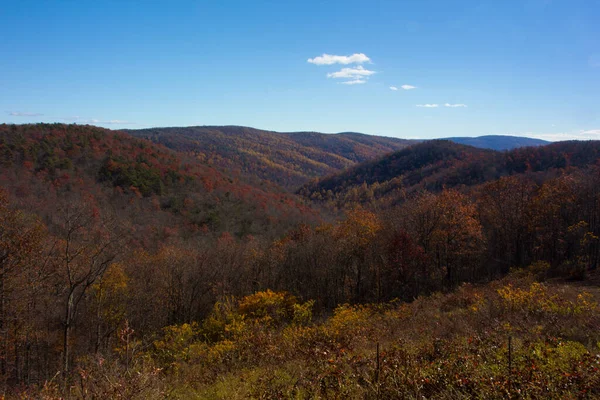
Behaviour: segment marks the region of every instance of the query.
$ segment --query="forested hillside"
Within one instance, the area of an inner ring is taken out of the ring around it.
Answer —
[[[312,224],[320,220],[318,213],[294,196],[266,184],[255,187],[170,149],[125,134],[91,126],[52,124],[0,125],[0,220],[0,369],[4,392],[10,387],[49,380],[60,370],[63,377],[74,371],[77,360],[83,355],[113,350],[113,337],[124,320],[149,338],[171,323],[201,319],[220,296],[248,293],[256,283],[251,280],[238,281],[261,241],[271,241],[301,223]]]
[[[304,197],[281,190],[276,169],[250,183],[255,170],[232,172],[187,150],[179,151],[121,132],[79,125],[38,124],[34,125],[0,125],[0,393],[9,398],[288,398],[500,398],[526,396],[533,398],[593,398],[598,396],[598,265],[600,258],[600,145],[596,142],[569,142],[497,153],[444,141],[424,142],[302,187]],[[320,147],[340,150],[338,141],[301,133],[299,141],[323,141]],[[343,134],[356,141],[369,140],[357,134]],[[513,343],[508,367],[508,336]]]
[[[236,126],[224,126],[222,127],[186,127],[131,130],[126,132],[137,137],[145,138],[175,150],[188,153],[206,164],[251,178],[257,177],[293,190],[312,178],[326,175],[405,147],[414,142],[409,140],[382,137],[352,133],[326,134],[311,132],[280,133]]]
[[[297,199],[268,184],[253,186],[227,173],[159,145],[121,133],[89,126],[53,124],[32,125],[0,125],[0,151],[3,166],[0,181],[5,189],[25,205],[32,208],[39,214],[52,214],[43,207],[50,207],[66,196],[86,196],[114,211],[144,214],[153,213],[153,218],[164,218],[166,226],[220,233],[225,231],[240,235],[270,232],[281,224],[292,224],[313,219],[316,213],[302,205]],[[153,229],[158,227],[151,223]]]
[[[556,176],[565,171],[597,165],[600,158],[600,141],[582,141],[560,142],[538,147],[524,147],[505,152],[494,151],[467,146],[443,140],[433,140],[414,145],[389,155],[357,165],[339,173],[311,181],[299,190],[300,194],[317,201],[334,203],[339,207],[376,202],[386,204],[402,202],[406,195],[418,191],[425,190],[437,192],[444,188],[464,186],[473,186],[498,179],[502,177],[516,175],[525,175],[539,183],[550,177]]]

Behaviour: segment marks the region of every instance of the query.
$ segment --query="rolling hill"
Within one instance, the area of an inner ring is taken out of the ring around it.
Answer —
[[[336,200],[339,206],[347,201],[356,202],[368,202],[375,198],[397,196],[401,191],[402,195],[419,190],[438,191],[445,187],[472,186],[497,179],[503,176],[519,174],[551,174],[561,170],[597,165],[600,159],[600,141],[583,142],[579,141],[559,142],[537,147],[524,147],[502,152],[468,146],[445,140],[434,140],[417,144],[380,158],[360,164],[339,173],[320,179],[313,180],[301,188],[298,193],[312,199],[321,200]]]
[[[334,134],[326,134],[315,132],[290,132],[284,133],[237,126],[198,126],[186,127],[156,128],[124,131],[134,136],[150,140],[177,151],[186,152],[204,163],[240,176],[256,185],[256,178],[271,182],[293,191],[310,180],[333,174],[356,165],[404,148],[421,141],[370,135],[352,132],[345,132]],[[482,136],[473,138],[467,137],[458,137],[446,139],[459,144],[494,150],[506,150],[529,146],[539,146],[550,143],[542,140],[523,137],[503,136]]]
[[[54,203],[68,196],[87,198],[101,208],[119,210],[127,223],[140,225],[139,229],[152,231],[161,226],[185,231],[191,235],[200,230],[217,233],[225,231],[240,235],[275,232],[274,225],[281,223],[288,226],[315,218],[317,213],[302,204],[297,197],[273,185],[251,185],[226,172],[155,143],[120,132],[84,125],[47,124],[13,125],[0,124],[0,187],[17,200],[44,217],[50,217]]]
[[[314,132],[281,133],[237,126],[201,126],[195,127],[160,128],[124,131],[136,137],[150,140],[175,150],[189,154],[203,163],[252,180],[256,178],[275,183],[290,190],[294,190],[311,179],[335,173],[351,166],[403,148],[415,142],[410,140],[374,136],[356,133],[325,134]]]
[[[486,362],[490,367],[478,382],[484,398],[504,376],[506,333],[513,333],[516,354],[513,382],[540,389],[533,397],[548,398],[548,383],[560,379],[560,389],[570,382],[574,368],[587,368],[576,391],[595,389],[597,344],[598,302],[579,285],[549,286],[538,281],[548,279],[583,280],[597,272],[599,263],[600,142],[565,142],[501,152],[444,141],[427,141],[376,157],[397,143],[353,133],[326,135],[310,133],[268,134],[247,130],[199,134],[198,143],[177,132],[164,136],[182,148],[182,152],[123,132],[82,125],[32,124],[0,126],[0,261],[2,292],[0,364],[8,398],[121,397],[125,398],[204,397],[252,396],[269,392],[280,398],[283,385],[305,397],[334,396],[374,397],[387,392],[391,398],[416,386],[401,360],[411,360],[410,368],[430,380],[451,364],[459,367],[438,376],[432,394],[452,379],[457,383],[449,395],[479,393],[464,385]],[[283,171],[297,171],[298,182],[309,177],[296,162],[314,166],[321,155],[327,162],[309,173],[353,166],[305,185],[299,194],[339,208],[336,214],[276,185],[277,179],[291,187]],[[531,354],[550,357],[543,383],[536,383],[542,369],[531,374]],[[382,385],[374,387],[368,381],[381,368]],[[483,283],[507,275],[515,271],[503,284]],[[382,345],[382,367],[376,360],[376,344]],[[561,350],[565,339],[572,341],[568,354]],[[483,351],[487,358],[471,357],[470,351]],[[263,376],[281,376],[283,380],[263,380]],[[362,357],[370,352],[368,370]],[[229,390],[220,387],[230,379]]]

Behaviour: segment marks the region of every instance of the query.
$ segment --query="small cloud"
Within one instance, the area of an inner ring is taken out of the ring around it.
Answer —
[[[345,56],[325,54],[317,57],[308,59],[307,62],[312,64],[319,65],[325,65],[342,64],[346,65],[351,64],[361,64],[367,62],[371,62],[369,57],[362,53],[356,53],[349,56]]]
[[[460,103],[454,104],[445,103],[444,106],[447,107],[455,108],[464,107],[466,108],[468,106],[465,104]]]
[[[364,84],[366,83],[366,80],[362,79],[356,79],[349,81],[341,82],[341,84],[349,85]]]
[[[29,117],[42,116],[45,115],[40,113],[21,112],[9,112],[7,113],[11,116],[25,117]]]
[[[354,67],[347,67],[335,72],[328,73],[326,78],[345,79],[346,81],[340,83],[347,85],[365,84],[370,76],[377,72],[366,69],[361,65]],[[308,62],[318,65],[349,64],[360,64],[366,62],[370,62],[370,59],[362,53],[357,53],[350,56],[341,56],[325,54],[308,60]]]
[[[339,71],[327,74],[327,78],[332,78],[339,79],[337,78],[348,79],[359,79],[363,77],[368,77],[376,73],[375,71],[368,70],[361,66],[357,66],[356,68],[344,68]]]
[[[399,87],[404,90],[410,90],[418,88],[415,86],[405,84]],[[395,86],[391,86],[390,89],[398,92],[399,88]]]
[[[440,106],[437,104],[417,104],[416,107],[429,108],[436,108]]]
[[[343,68],[342,70],[332,73],[328,73],[327,76],[328,78],[341,79],[348,79],[348,81],[342,83],[347,85],[362,84],[366,83],[366,80],[372,75],[376,73],[375,71],[368,70],[361,66],[357,66],[356,68]]]

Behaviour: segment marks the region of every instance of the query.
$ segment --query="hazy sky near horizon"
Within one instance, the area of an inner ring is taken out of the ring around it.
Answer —
[[[0,15],[0,123],[54,122],[87,123],[114,129],[198,125],[240,125],[280,131],[358,132],[408,138],[424,138],[505,134],[553,139],[600,139],[600,4],[597,0],[443,1],[416,0],[404,1],[264,1],[30,1],[4,1]]]

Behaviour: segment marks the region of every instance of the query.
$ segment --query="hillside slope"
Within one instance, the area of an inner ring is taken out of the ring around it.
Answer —
[[[336,221],[319,221],[319,215],[297,198],[264,181],[257,187],[189,156],[126,134],[88,125],[0,125],[0,236],[2,299],[0,342],[0,390],[10,398],[120,397],[131,398],[368,397],[394,398],[413,389],[414,396],[504,398],[510,390],[537,398],[569,398],[584,391],[597,398],[598,297],[566,285],[554,287],[536,281],[561,278],[584,281],[597,273],[599,263],[600,143],[567,143],[500,153],[442,141],[426,142],[344,172],[348,176],[330,185],[343,206],[354,205],[345,195],[358,192],[357,201],[371,205],[348,210]],[[514,339],[513,368],[506,377],[504,347],[508,334]],[[528,268],[499,285],[478,285],[521,268]],[[384,208],[369,200],[398,199],[398,207]],[[380,363],[375,362],[376,344],[380,344]],[[469,184],[469,191],[449,188]]]
[[[90,126],[55,124],[34,124],[30,125],[0,125],[0,161],[3,167],[0,176],[0,186],[10,194],[35,209],[38,214],[51,215],[51,205],[68,195],[91,196],[104,208],[117,208],[137,209],[136,215],[151,216],[156,220],[143,225],[148,229],[156,229],[157,224],[172,228],[185,226],[192,231],[200,229],[216,232],[226,231],[235,234],[258,234],[273,230],[273,226],[282,223],[282,227],[314,218],[317,214],[301,204],[296,197],[269,185],[253,186],[226,173],[160,145],[119,132]]]
[[[80,385],[74,385],[73,392],[79,399],[92,392],[103,398],[112,397],[114,384],[135,399],[162,399],[167,392],[170,398],[243,399],[253,398],[436,399],[442,400],[479,398],[492,399],[521,398],[568,399],[594,399],[600,395],[598,332],[598,290],[561,283],[537,282],[532,272],[523,272],[486,285],[464,285],[452,293],[421,297],[410,303],[339,306],[327,320],[311,321],[311,302],[303,303],[286,293],[262,292],[229,302],[224,310],[216,308],[210,321],[201,325],[187,324],[169,327],[155,344],[132,356],[132,375],[120,361],[105,362],[90,358],[85,365],[86,376]],[[43,387],[43,395],[55,398],[60,392],[51,384]],[[291,306],[303,311],[303,319],[289,316]],[[210,340],[207,332],[216,337]]]
[[[395,195],[400,191],[403,195],[422,189],[438,191],[445,187],[451,187],[463,185],[472,186],[497,179],[503,176],[528,173],[532,174],[549,173],[562,170],[597,165],[600,159],[600,141],[573,141],[553,143],[545,146],[520,148],[505,152],[500,152],[463,145],[444,140],[433,140],[411,146],[384,157],[357,165],[339,173],[320,179],[314,180],[301,188],[299,193],[312,199],[321,200],[329,200],[336,199],[340,205],[345,197],[353,202],[368,202],[374,197],[378,198]]]
[[[236,173],[251,179],[257,177],[262,180],[273,182],[286,188],[294,190],[311,179],[331,174],[359,163],[405,147],[413,142],[408,140],[373,136],[355,133],[326,134],[311,132],[280,133],[236,126],[202,126],[194,127],[157,128],[125,131],[133,136],[144,138],[181,152],[189,153],[199,160],[209,165]]]

